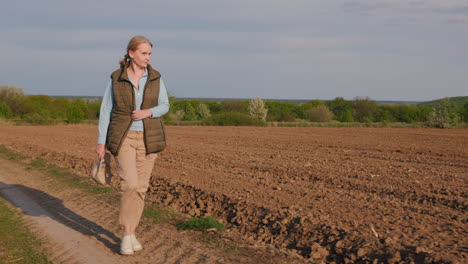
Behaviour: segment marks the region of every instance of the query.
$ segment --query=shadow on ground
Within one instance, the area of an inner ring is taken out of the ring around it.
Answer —
[[[48,217],[72,229],[77,231],[86,236],[94,237],[111,250],[118,253],[119,248],[120,238],[117,237],[110,231],[90,220],[78,214],[64,206],[63,201],[44,192],[36,189],[17,184],[7,184],[0,181],[0,196],[8,200],[21,210],[24,214],[35,217]]]

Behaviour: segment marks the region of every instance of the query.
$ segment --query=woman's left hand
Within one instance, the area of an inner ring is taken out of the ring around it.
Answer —
[[[145,110],[136,110],[132,111],[132,113],[131,117],[133,121],[141,120],[152,116],[152,114],[151,110],[147,109],[143,109]]]

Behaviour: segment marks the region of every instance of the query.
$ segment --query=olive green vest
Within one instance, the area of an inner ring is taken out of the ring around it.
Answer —
[[[134,89],[128,77],[127,72],[128,63],[124,67],[117,70],[111,74],[114,102],[107,136],[106,147],[113,155],[117,155],[132,123],[131,114],[136,108],[135,103]],[[144,136],[144,141],[147,154],[160,152],[166,147],[165,132],[164,126],[162,118],[143,118]],[[145,85],[141,109],[148,109],[158,105],[158,101],[160,85],[160,74],[149,65],[147,66],[148,76],[147,81]]]

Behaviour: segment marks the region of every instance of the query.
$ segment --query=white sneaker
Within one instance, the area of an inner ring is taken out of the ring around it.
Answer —
[[[142,245],[140,243],[136,238],[135,234],[132,234],[131,237],[131,242],[133,249],[133,251],[138,251],[143,249]]]
[[[132,244],[132,235],[128,234],[123,236],[121,241],[120,254],[125,255],[130,255],[134,254],[134,250]]]

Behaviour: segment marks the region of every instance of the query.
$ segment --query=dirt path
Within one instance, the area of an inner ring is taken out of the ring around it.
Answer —
[[[143,225],[140,230],[140,239],[146,248],[133,256],[122,256],[117,253],[119,248],[120,238],[116,236],[119,232],[116,228],[117,210],[116,197],[102,197],[106,196],[116,196],[116,193],[104,194],[97,197],[85,193],[79,190],[66,189],[58,182],[40,173],[29,170],[16,163],[0,158],[0,195],[11,201],[16,207],[22,210],[30,228],[40,234],[47,242],[47,249],[50,253],[53,263],[77,264],[82,263],[165,263],[252,263],[259,255],[254,256],[249,261],[249,256],[238,256],[226,254],[223,250],[218,250],[211,248],[204,244],[191,241],[194,237],[188,232],[182,232],[175,230],[172,226],[156,225]],[[301,263],[297,261],[289,260],[296,263]]]
[[[103,244],[89,239],[84,230],[95,233],[100,232],[104,234],[106,230],[96,225],[86,227],[78,228],[79,225],[86,224],[86,222],[81,223],[77,222],[84,219],[67,208],[60,199],[52,196],[47,193],[37,189],[26,186],[25,184],[31,185],[31,181],[25,181],[27,178],[32,179],[36,175],[11,162],[1,159],[0,160],[0,194],[4,197],[9,200],[18,208],[22,210],[29,225],[33,230],[38,231],[44,236],[48,238],[51,258],[54,262],[61,263],[124,263],[104,246],[116,243],[118,239],[109,232],[105,238],[107,243]]]
[[[61,263],[123,263],[119,258],[111,254],[103,244],[92,241],[85,235],[75,228],[71,228],[64,223],[63,219],[58,218],[54,213],[49,212],[49,210],[65,212],[66,208],[59,200],[41,191],[27,187],[21,184],[17,184],[12,180],[19,174],[27,173],[0,158],[0,166],[2,170],[0,173],[0,194],[4,197],[9,200],[18,208],[22,210],[29,224],[35,231],[39,231],[49,238],[51,255],[54,262]],[[74,222],[77,220],[70,211],[62,216],[69,218],[69,221]],[[40,203],[28,195],[28,193],[37,196],[43,200],[50,200],[45,203]],[[112,242],[108,240],[108,244],[115,243],[115,240]],[[115,239],[111,234],[109,240]]]

